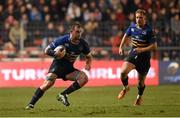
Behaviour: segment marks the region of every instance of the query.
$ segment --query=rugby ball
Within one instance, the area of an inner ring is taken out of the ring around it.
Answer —
[[[54,50],[56,52],[61,52],[62,53],[61,58],[65,56],[66,52],[66,50],[64,46],[62,45],[57,46]]]

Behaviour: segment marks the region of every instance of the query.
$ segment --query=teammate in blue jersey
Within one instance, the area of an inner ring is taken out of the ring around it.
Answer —
[[[83,30],[82,26],[78,23],[74,23],[71,28],[71,30],[69,34],[62,36],[61,36],[56,39],[50,44],[49,44],[45,50],[45,53],[50,56],[54,57],[54,59],[49,69],[49,71],[43,84],[38,88],[36,90],[31,100],[27,106],[26,105],[26,109],[30,109],[34,108],[35,103],[43,96],[44,92],[50,88],[55,82],[57,78],[61,78],[65,81],[67,80],[74,81],[74,83],[67,88],[62,92],[57,95],[57,100],[61,102],[63,105],[68,106],[71,104],[68,101],[67,95],[68,95],[84,86],[88,81],[88,77],[87,76],[84,72],[77,69],[73,67],[73,65],[76,59],[81,53],[85,55],[86,59],[85,69],[90,71],[91,66],[92,58],[89,46],[88,45],[81,37]],[[63,53],[63,51],[54,51],[55,48],[60,45],[62,45],[65,47],[66,51],[65,56],[62,57]]]
[[[119,47],[119,51],[120,55],[123,55],[123,46],[127,38],[130,38],[131,40],[132,47],[128,55],[125,59],[125,61],[122,66],[121,76],[121,80],[123,85],[123,89],[120,92],[118,96],[118,99],[122,99],[125,95],[129,89],[128,82],[128,74],[131,70],[136,69],[138,73],[138,94],[136,99],[134,103],[134,106],[139,105],[141,105],[142,101],[142,96],[145,88],[145,84],[144,82],[147,74],[150,67],[150,61],[151,55],[150,53],[151,51],[156,49],[157,47],[156,39],[151,27],[147,24],[146,19],[146,13],[144,10],[140,9],[138,9],[135,13],[136,23],[133,24],[129,26],[124,35],[121,43]]]

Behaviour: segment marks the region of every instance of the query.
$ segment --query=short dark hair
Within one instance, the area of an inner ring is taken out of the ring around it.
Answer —
[[[72,31],[75,27],[82,28],[83,27],[82,24],[81,24],[78,22],[74,22],[71,26],[70,30]]]
[[[138,11],[137,9],[135,13],[137,14],[138,13],[145,15],[143,16],[146,16],[146,11],[142,9],[138,9]]]

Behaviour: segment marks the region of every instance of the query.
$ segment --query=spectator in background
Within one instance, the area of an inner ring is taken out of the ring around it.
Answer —
[[[30,0],[32,1],[28,1],[30,2],[36,7],[37,7],[39,11],[43,11],[44,6],[46,6],[46,2],[48,1],[45,0]],[[21,1],[22,1],[23,0],[21,0]]]
[[[120,25],[121,23],[121,27],[124,27],[126,18],[124,13],[123,12],[123,8],[121,7],[122,8],[118,8],[116,14],[116,18],[119,23]]]
[[[168,51],[163,51],[161,57],[162,57],[162,61],[170,61],[170,55]]]
[[[94,31],[94,30],[98,28],[99,24],[95,18],[95,16],[93,12],[90,12],[89,16],[90,16],[88,21],[86,22],[85,27],[85,28],[89,34],[90,33]]]
[[[0,32],[1,38],[2,40],[4,45],[3,46],[4,51],[5,50],[14,51],[15,50],[12,44],[9,39],[9,35],[8,37],[10,28],[9,22],[8,24],[6,21],[2,28],[2,31]]]
[[[15,20],[14,16],[10,15],[6,18],[5,22],[6,22],[11,26],[13,26],[13,24]]]
[[[59,12],[61,8],[60,9],[60,5],[57,0],[50,0],[49,3],[50,1],[49,6],[50,10],[50,14],[52,18],[53,21],[57,21],[63,18],[59,17]]]
[[[138,8],[142,8],[142,6],[143,6],[141,2],[143,1],[139,0],[133,0],[133,3],[130,9],[131,9],[130,12],[132,12],[138,9]]]
[[[44,18],[45,16],[44,21],[47,25],[47,23],[52,21],[52,18],[50,14],[45,14]]]
[[[44,50],[46,46],[51,42],[52,42],[55,37],[57,37],[57,30],[55,28],[54,24],[51,22],[50,21],[47,25],[46,29],[45,30],[45,34],[44,32],[45,35],[42,41],[42,47]]]
[[[64,21],[60,23],[63,23],[64,25],[65,30],[68,30],[69,25],[74,21],[69,17],[71,16],[66,15]]]
[[[27,29],[27,24],[28,26],[29,20],[27,14],[23,13],[25,14],[22,14],[20,20],[19,20],[22,25],[23,28],[26,29]]]
[[[178,35],[180,32],[180,15],[179,14],[175,14],[174,17],[171,18],[171,27],[172,31],[176,34],[174,35]]]
[[[82,10],[82,17],[85,22],[88,21],[90,16],[89,17],[90,12],[88,8],[88,5],[85,1],[82,5],[81,12]]]
[[[94,12],[95,19],[98,21],[101,21],[102,19],[102,13],[101,12],[97,7]]]
[[[51,22],[49,22],[45,31],[46,33],[44,34],[46,34],[42,40],[42,49],[46,49],[44,48],[47,47],[48,44],[54,40],[54,38],[56,38],[57,37],[65,34],[65,29],[63,25],[64,24],[60,24],[57,26],[53,26],[55,25]]]
[[[177,61],[180,60],[180,58],[177,50],[173,50],[171,53],[171,60]]]
[[[135,20],[134,15],[135,14],[131,13],[128,15],[128,20],[130,23],[131,24],[135,23],[134,22],[134,18]]]
[[[108,6],[109,2],[110,1],[104,0],[98,0],[99,3],[98,3],[100,11],[102,11],[102,13],[106,12],[107,9],[109,9],[109,4]]]
[[[98,6],[96,2],[97,1],[92,0],[90,1],[89,2],[89,8],[90,12],[95,12],[95,9],[99,7]]]
[[[0,4],[0,14],[1,18],[0,16],[0,21],[3,21],[5,19],[1,16],[3,16],[3,5]]]
[[[42,15],[40,11],[34,6],[32,6],[32,10],[31,8],[29,12],[29,17],[30,21],[43,21]]]
[[[90,14],[89,20],[86,22],[85,26],[84,26],[87,33],[86,37],[86,41],[87,41],[89,45],[94,46],[100,46],[98,45],[102,44],[102,39],[96,35],[95,34],[96,31],[99,26],[99,23],[96,21],[95,16],[92,11]]]
[[[13,16],[14,19],[15,15],[15,11],[14,13],[15,9],[14,11],[14,6],[15,5],[11,4],[6,7],[8,8],[4,8],[5,11],[3,13],[1,17],[3,17],[5,20],[8,19],[9,16]]]
[[[67,15],[69,15],[71,19],[74,19],[72,20],[76,21],[80,20],[81,15],[81,11],[80,7],[76,4],[72,2],[72,3],[69,4],[67,11]]]
[[[116,56],[120,57],[118,56],[119,52],[119,45],[121,41],[122,35],[122,31],[119,31],[116,35],[111,37],[111,39],[110,37],[111,43],[112,47],[111,45],[112,49],[112,55],[114,58],[118,58]]]
[[[48,14],[50,16],[50,9],[49,9],[49,6],[46,5],[43,7],[43,9],[42,9],[42,16],[43,16],[43,19],[45,22],[48,22],[46,21],[47,18],[46,18]],[[53,19],[51,19],[49,21]],[[51,17],[50,18],[51,18]]]
[[[25,14],[27,15],[28,13],[27,9],[25,5],[21,5],[23,6],[20,6],[20,11],[19,9],[20,15]]]
[[[10,28],[9,37],[10,40],[13,45],[18,52],[20,50],[20,46],[25,39],[26,41],[27,35],[27,34],[23,27],[21,25],[16,19],[14,22],[14,25]]]
[[[60,34],[61,35],[65,34],[65,28],[63,24],[59,24],[56,28],[59,35]]]

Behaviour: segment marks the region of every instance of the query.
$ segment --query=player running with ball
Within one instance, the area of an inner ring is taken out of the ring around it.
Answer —
[[[124,44],[127,37],[130,37],[132,42],[132,47],[129,53],[129,54],[125,60],[125,61],[122,66],[121,79],[123,85],[123,89],[120,92],[118,96],[118,99],[122,99],[128,91],[129,90],[128,81],[128,74],[131,70],[136,69],[138,73],[138,93],[137,98],[134,103],[134,106],[141,105],[142,100],[142,96],[145,88],[145,79],[147,74],[150,67],[150,60],[151,56],[150,51],[155,50],[157,47],[157,43],[156,43],[154,34],[150,26],[147,24],[146,19],[146,13],[144,10],[140,9],[138,9],[135,14],[136,21],[136,25],[135,23],[130,26],[129,27],[124,35],[121,43],[119,47],[119,52],[121,56],[123,53],[123,44]]]
[[[62,92],[57,95],[57,100],[61,102],[63,105],[68,106],[71,104],[68,101],[67,95],[68,95],[84,86],[88,81],[88,77],[87,76],[84,72],[77,69],[73,67],[73,65],[77,57],[82,53],[85,55],[86,59],[86,63],[85,68],[86,70],[90,70],[91,66],[92,58],[88,44],[81,38],[81,35],[83,31],[82,25],[78,23],[74,23],[71,28],[71,30],[69,34],[59,37],[56,39],[50,44],[49,44],[45,50],[45,53],[50,56],[54,57],[54,59],[50,67],[49,71],[43,84],[38,88],[36,90],[31,100],[27,106],[26,105],[26,109],[32,109],[36,103],[43,95],[45,91],[52,87],[58,77],[65,81],[67,80],[74,81],[74,83],[67,88]],[[64,49],[61,48],[57,49],[55,48],[61,45],[62,45],[66,48]],[[62,51],[65,50],[67,51]],[[63,54],[66,53],[65,55]]]

